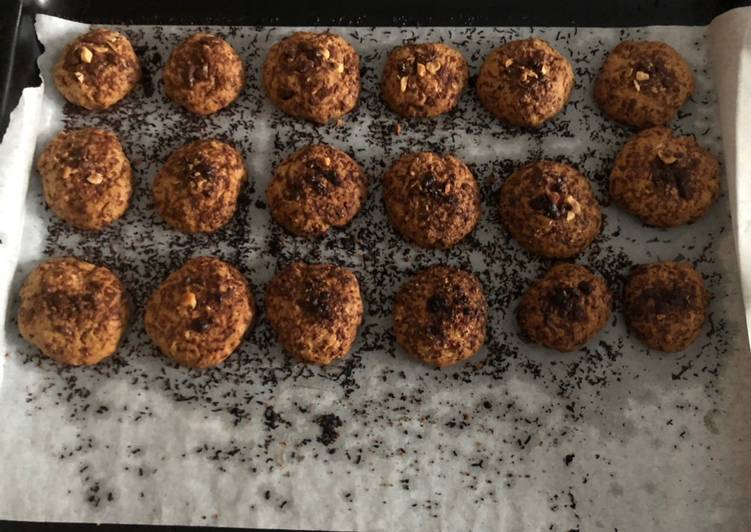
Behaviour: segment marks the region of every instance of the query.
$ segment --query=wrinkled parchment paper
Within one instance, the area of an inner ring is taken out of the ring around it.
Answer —
[[[715,90],[707,27],[653,27],[634,29],[546,28],[331,28],[356,46],[364,63],[361,106],[340,125],[319,127],[287,118],[272,108],[259,86],[258,71],[269,46],[293,28],[195,28],[146,26],[120,28],[132,38],[147,71],[143,86],[111,112],[89,113],[67,106],[49,82],[42,93],[27,92],[0,149],[0,204],[17,210],[3,210],[0,251],[8,272],[0,280],[8,305],[1,338],[0,518],[227,525],[348,530],[748,530],[751,525],[751,457],[746,420],[751,370],[730,207],[743,204],[743,188],[728,187],[707,217],[690,226],[668,230],[644,227],[614,206],[607,206],[604,233],[577,261],[600,271],[618,294],[623,277],[634,263],[681,258],[695,263],[713,294],[711,316],[699,341],[683,354],[649,352],[627,335],[619,305],[604,332],[578,352],[562,355],[527,345],[519,338],[513,312],[522,292],[550,263],[527,255],[502,230],[495,215],[501,180],[526,161],[546,157],[570,162],[589,175],[604,205],[610,164],[631,132],[603,118],[592,101],[592,82],[608,50],[626,38],[664,40],[679,50],[696,71],[697,91],[673,125],[717,154],[736,153],[727,168],[729,179],[741,179],[743,132],[723,138],[717,96],[723,101],[723,118],[733,120],[726,103],[739,89],[731,80]],[[280,264],[293,259],[339,262],[358,273],[366,305],[366,318],[351,357],[328,368],[309,367],[281,353],[263,316],[242,347],[219,368],[200,372],[178,367],[162,358],[143,332],[142,310],[149,293],[174,269],[195,254],[214,254],[237,265],[250,279],[262,310],[264,286]],[[487,52],[503,41],[532,35],[547,39],[573,61],[578,84],[564,113],[535,133],[506,128],[483,112],[470,89],[455,112],[431,121],[401,121],[401,135],[394,134],[396,119],[378,98],[378,81],[385,56],[392,47],[408,40],[444,40],[463,50],[475,74]],[[18,337],[15,315],[20,280],[44,257],[69,253],[111,267],[123,279],[136,305],[136,318],[117,356],[93,368],[63,368],[45,359]],[[39,150],[59,129],[87,125],[110,127],[120,135],[138,181],[134,204],[123,219],[101,235],[80,234],[55,219],[43,205],[38,175],[30,169],[34,138]],[[487,347],[468,363],[442,370],[430,369],[407,357],[393,342],[390,315],[393,294],[406,277],[419,267],[437,262],[471,268],[484,283],[491,310]],[[383,211],[379,180],[385,168],[407,149],[452,152],[470,164],[483,188],[484,214],[472,237],[447,252],[420,250],[402,242],[389,227]],[[350,227],[312,243],[285,235],[269,218],[264,193],[272,168],[297,148],[316,140],[349,150],[372,179],[368,203]],[[251,180],[232,223],[215,236],[186,236],[170,230],[154,215],[149,184],[171,149],[201,136],[219,136],[236,144],[247,158]],[[198,29],[222,33],[248,64],[249,85],[235,105],[207,119],[188,116],[163,95],[160,71],[172,47]],[[37,19],[37,33],[46,50],[38,62],[46,82],[60,47],[87,26],[43,16]],[[736,43],[714,39],[714,55],[747,54]]]

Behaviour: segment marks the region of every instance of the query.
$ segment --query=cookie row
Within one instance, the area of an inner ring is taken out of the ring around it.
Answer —
[[[361,89],[359,54],[343,37],[329,33],[297,32],[271,46],[261,70],[262,84],[270,100],[286,114],[321,124],[339,119],[357,107]],[[500,120],[516,126],[536,128],[559,113],[568,102],[575,80],[571,62],[544,40],[532,38],[507,42],[494,50],[485,59],[477,78],[476,93],[483,106]],[[604,112],[614,120],[640,128],[663,125],[671,120],[694,89],[693,74],[686,61],[667,43],[626,41],[618,45],[606,59],[595,82],[594,97]],[[454,109],[469,80],[469,65],[459,50],[441,43],[413,43],[394,48],[389,55],[381,79],[381,94],[388,107],[403,117],[434,117]],[[140,62],[127,36],[101,27],[78,37],[65,47],[54,69],[54,82],[67,101],[88,109],[99,110],[113,106],[131,92],[141,78]],[[207,33],[196,33],[174,48],[163,70],[165,95],[191,112],[206,116],[229,106],[239,95],[246,85],[246,67],[237,52],[222,37]]]
[[[626,144],[617,157],[610,178],[610,198],[651,225],[668,227],[694,221],[705,213],[720,194],[719,162],[691,137],[675,137],[668,128],[658,127],[642,131]],[[602,212],[587,177],[571,166],[553,161],[538,161],[523,166],[502,182],[499,205],[501,220],[512,236],[528,251],[545,257],[566,258],[579,254],[601,232]],[[472,232],[480,218],[481,202],[480,186],[469,167],[455,156],[425,152],[403,154],[382,177],[384,203],[393,227],[409,241],[425,248],[450,248]],[[59,217],[80,229],[99,231],[126,213],[133,190],[132,168],[114,132],[85,128],[58,134],[42,152],[37,163],[47,204]],[[273,219],[293,235],[318,238],[330,229],[345,227],[361,209],[368,191],[368,180],[361,166],[347,153],[326,145],[310,145],[292,154],[278,166],[265,194]],[[183,232],[215,232],[231,220],[247,177],[244,158],[233,146],[214,139],[194,141],[173,151],[155,178],[152,189],[156,209],[170,226]]]
[[[111,270],[72,258],[50,259],[31,272],[22,285],[18,322],[21,335],[55,361],[73,365],[91,365],[115,353],[130,319],[131,309],[122,283]],[[236,350],[258,315],[248,281],[236,268],[214,257],[191,258],[156,289],[145,306],[144,329],[164,355],[187,367],[208,368],[221,363]],[[328,364],[348,355],[363,320],[363,303],[357,277],[350,271],[337,265],[294,262],[281,270],[265,287],[266,316],[283,349],[306,363]],[[431,365],[443,368],[474,356],[485,343],[488,307],[481,282],[469,272],[446,266],[432,266],[419,272],[404,283],[394,299],[393,326],[396,340],[406,352]],[[604,279],[583,266],[561,262],[537,279],[524,294],[517,309],[517,320],[522,334],[535,343],[565,352],[577,349],[593,338],[606,325],[612,309],[612,295]],[[632,271],[624,290],[624,311],[629,329],[648,347],[665,351],[682,351],[696,339],[706,318],[709,295],[700,276],[688,263],[663,262],[639,266]]]

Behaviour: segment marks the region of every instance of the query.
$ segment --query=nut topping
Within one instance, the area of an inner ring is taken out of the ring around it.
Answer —
[[[437,61],[431,61],[426,64],[427,69],[430,73],[434,74],[438,72],[441,68],[441,64]]]
[[[75,72],[74,75],[77,80],[79,83],[83,83],[85,78],[83,73],[79,72]]]
[[[400,88],[401,92],[405,92],[407,88],[408,78],[406,77],[401,77],[400,80]]]
[[[186,292],[183,297],[181,302],[183,306],[186,306],[193,309],[197,306],[197,302],[196,295],[192,292]]]
[[[97,185],[102,183],[103,181],[103,177],[101,174],[97,173],[93,173],[87,177],[87,181],[92,184]]]
[[[641,88],[640,85],[636,79],[634,79],[633,82],[635,88],[637,92],[640,92]]]
[[[93,59],[93,55],[92,51],[88,48],[83,46],[80,50],[80,58],[82,62],[87,63],[91,63],[92,59]]]
[[[674,164],[677,160],[677,157],[671,153],[667,153],[661,150],[658,150],[657,154],[658,154],[659,159],[664,163],[668,165]]]
[[[637,71],[635,75],[636,80],[639,81],[645,81],[649,79],[650,79],[650,75],[648,73],[641,71]]]
[[[421,63],[417,63],[417,72],[418,76],[423,77],[426,73],[426,69],[425,65]]]

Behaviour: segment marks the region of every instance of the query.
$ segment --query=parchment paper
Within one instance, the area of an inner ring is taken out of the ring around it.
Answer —
[[[722,131],[710,68],[707,28],[655,27],[636,29],[542,28],[329,28],[350,40],[362,56],[364,89],[360,107],[339,126],[318,127],[287,118],[272,108],[259,86],[258,71],[268,48],[293,28],[122,27],[136,45],[148,74],[142,88],[109,113],[86,113],[66,105],[48,82],[41,102],[28,92],[11,128],[39,122],[37,149],[61,128],[94,125],[112,128],[121,136],[138,180],[134,203],[125,218],[101,235],[82,234],[65,226],[44,209],[38,176],[30,170],[31,157],[15,149],[1,176],[30,183],[23,216],[3,213],[3,234],[21,251],[9,289],[1,358],[0,518],[379,530],[749,530],[751,461],[746,418],[750,364],[727,188],[708,216],[695,224],[667,231],[644,227],[614,206],[605,206],[606,222],[602,236],[577,260],[603,273],[617,294],[631,264],[682,257],[697,265],[713,294],[710,319],[697,343],[681,355],[649,352],[627,335],[619,305],[605,331],[579,352],[562,355],[522,343],[513,312],[523,289],[550,264],[525,254],[502,230],[495,214],[501,180],[526,161],[543,157],[569,161],[590,176],[604,205],[611,161],[632,132],[603,118],[592,101],[592,82],[607,52],[621,39],[663,39],[679,50],[696,71],[697,91],[673,125],[720,156]],[[189,256],[213,253],[238,266],[249,278],[262,309],[262,289],[280,264],[293,259],[337,262],[357,272],[366,304],[366,320],[349,359],[324,369],[302,365],[280,351],[263,316],[239,351],[218,368],[199,372],[178,367],[161,357],[143,332],[142,308],[151,291]],[[463,50],[475,75],[486,53],[503,41],[530,35],[545,38],[573,60],[578,84],[564,113],[535,133],[501,126],[481,109],[470,89],[455,112],[432,121],[401,121],[402,134],[394,135],[395,118],[378,99],[378,80],[387,51],[406,40],[444,40]],[[121,276],[136,305],[136,318],[120,351],[111,360],[92,368],[65,369],[43,358],[19,338],[14,317],[20,280],[45,256],[71,254],[109,266]],[[443,262],[472,269],[484,284],[492,311],[487,346],[474,360],[453,368],[435,371],[412,360],[394,345],[390,314],[395,289],[419,266]],[[475,235],[448,252],[423,251],[401,242],[384,218],[379,181],[384,169],[404,151],[423,149],[454,153],[471,165],[484,191],[484,213]],[[350,227],[314,243],[287,236],[270,221],[263,192],[273,167],[297,148],[312,141],[327,142],[351,152],[372,178],[367,206]],[[171,150],[200,136],[219,136],[235,143],[247,157],[251,182],[230,225],[215,236],[187,236],[168,230],[153,212],[149,183]],[[248,63],[249,85],[236,104],[208,119],[191,117],[167,101],[159,73],[171,49],[188,34],[201,29],[222,33]],[[46,50],[38,63],[46,80],[62,45],[87,27],[50,17],[38,17],[36,31]],[[22,135],[12,128],[0,150]]]

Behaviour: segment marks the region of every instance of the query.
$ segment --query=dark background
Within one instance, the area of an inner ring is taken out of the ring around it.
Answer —
[[[110,24],[199,24],[268,25],[439,26],[614,26],[667,25],[706,25],[718,14],[738,6],[751,5],[751,0],[514,0],[507,1],[437,0],[408,2],[404,0],[377,0],[368,4],[359,0],[341,1],[327,0],[310,3],[299,2],[223,0],[196,1],[184,0],[0,0],[0,136],[4,133],[9,113],[16,105],[23,87],[40,84],[36,60],[41,49],[33,30],[34,15],[38,13],[50,14],[89,23]],[[48,524],[0,521],[0,532],[138,532],[144,530],[156,532],[188,532],[188,527],[164,527],[112,525]],[[204,527],[206,531],[231,531],[240,529]]]

